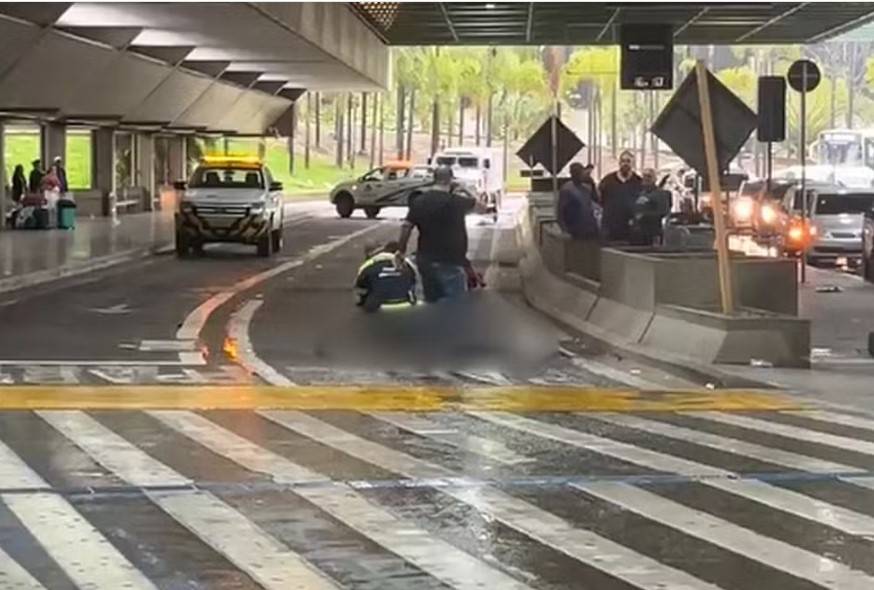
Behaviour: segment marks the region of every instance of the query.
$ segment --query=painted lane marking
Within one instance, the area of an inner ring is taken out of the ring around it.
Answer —
[[[717,590],[717,587],[586,530],[576,528],[566,521],[532,505],[493,488],[484,487],[475,489],[441,488],[441,491],[514,529],[540,543],[594,568],[646,590],[682,589],[687,590]],[[362,438],[306,414],[286,411],[262,411],[258,413],[292,431],[329,446],[358,459],[408,477],[454,478],[456,474],[450,470]]]
[[[666,437],[684,441],[726,452],[802,471],[824,474],[866,472],[864,469],[760,445],[735,438],[727,437],[626,414],[589,414],[585,416],[620,426],[631,428]]]
[[[555,425],[541,422],[513,414],[473,412],[481,420],[614,458],[657,471],[675,473],[689,477],[704,476],[700,483],[816,523],[820,523],[852,535],[868,536],[874,534],[874,518],[845,508],[812,498],[803,494],[769,484],[762,481],[737,479],[737,473],[618,441]]]
[[[157,590],[155,586],[137,569],[127,559],[62,497],[53,493],[40,492],[31,494],[2,494],[2,500],[75,584],[79,587],[97,590]]]
[[[503,443],[479,436],[461,432],[456,429],[448,429],[429,419],[416,414],[401,412],[374,412],[369,414],[380,420],[423,437],[477,454],[506,465],[515,465],[534,462],[535,459],[521,455],[511,450]]]
[[[808,410],[804,411],[792,411],[784,412],[787,414],[819,421],[861,429],[874,431],[874,419],[859,416],[820,410]]]
[[[193,311],[188,314],[176,334],[176,340],[197,340],[209,318],[216,310],[238,294],[254,287],[263,282],[288,271],[301,266],[340,247],[353,240],[380,227],[382,224],[370,225],[338,239],[313,247],[307,253],[240,281],[233,285],[228,289],[212,296],[202,303]]]
[[[235,361],[243,367],[250,373],[259,377],[270,385],[287,387],[296,385],[293,382],[257,356],[250,338],[250,328],[255,312],[263,305],[263,300],[250,300],[232,315],[229,321],[227,331],[228,335],[236,344],[236,356]]]
[[[0,590],[46,590],[44,586],[39,582],[25,569],[0,547]]]
[[[577,489],[649,519],[791,575],[812,581],[826,588],[837,590],[870,590],[874,585],[874,578],[834,560],[759,534],[724,520],[664,498],[658,495],[626,484],[601,482],[588,484],[571,484]]]
[[[531,590],[527,586],[407,521],[396,518],[384,509],[372,503],[348,486],[338,484],[327,486],[294,488],[294,492],[386,549],[409,561],[431,575],[460,590],[480,590],[484,588],[496,588],[512,590]],[[248,470],[269,475],[276,481],[324,482],[327,478],[266,449],[258,446],[201,416],[187,412],[151,412],[152,415],[174,430]]]
[[[369,385],[317,385],[286,387],[275,387],[247,384],[228,384],[204,385],[206,378],[197,380],[186,377],[182,385],[73,385],[62,389],[48,385],[4,386],[0,398],[0,409],[261,409],[392,411],[515,411],[598,412],[718,410],[780,410],[800,407],[796,402],[770,393],[750,391],[699,392],[689,391],[651,393],[638,391],[559,386],[460,387]]]
[[[146,490],[146,496],[206,544],[224,555],[239,568],[259,582],[264,588],[272,590],[336,590],[336,586],[300,557],[211,493],[193,490],[163,492]],[[163,464],[83,412],[39,412],[40,416],[100,464],[130,484],[138,486],[182,486],[190,484],[191,480]]]
[[[590,358],[583,358],[572,351],[560,346],[559,351],[562,355],[570,359],[570,362],[576,367],[584,370],[595,375],[623,385],[643,390],[659,390],[664,389],[664,385],[645,379],[638,377],[627,372]]]
[[[780,436],[801,441],[812,442],[845,450],[874,456],[874,442],[835,435],[791,425],[763,420],[746,416],[726,414],[719,412],[690,412],[689,415],[707,420]]]

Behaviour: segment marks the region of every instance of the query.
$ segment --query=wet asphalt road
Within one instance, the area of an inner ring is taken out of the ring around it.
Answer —
[[[283,253],[274,260],[257,259],[246,249],[217,247],[198,260],[163,257],[24,292],[0,295],[0,467],[0,589],[363,589],[801,589],[874,589],[874,419],[856,415],[797,411],[774,395],[610,392],[603,387],[684,388],[694,383],[615,355],[547,320],[520,302],[513,272],[512,216],[493,224],[471,219],[471,257],[491,284],[464,304],[365,317],[355,309],[349,287],[365,243],[396,236],[397,220],[337,220],[322,206],[290,221]],[[406,385],[407,398],[378,389],[336,398],[337,385]],[[245,386],[264,382],[287,386],[266,403]],[[37,394],[67,409],[15,410]],[[163,386],[165,409],[145,409],[155,384]],[[78,384],[130,387],[126,389],[30,388]],[[93,391],[110,391],[107,410],[93,406]],[[319,410],[310,405],[330,397],[333,410]],[[233,386],[219,404],[216,385]]]

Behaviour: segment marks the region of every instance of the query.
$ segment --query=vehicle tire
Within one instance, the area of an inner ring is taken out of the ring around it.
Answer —
[[[874,282],[874,259],[866,256],[863,257],[861,266],[862,270],[862,274],[864,279],[869,282]]]
[[[191,249],[194,255],[199,257],[204,256],[205,252],[205,245],[203,241],[199,241],[191,243]]]
[[[271,243],[273,252],[277,253],[281,251],[283,247],[283,230],[281,228],[272,230],[271,235]]]
[[[354,210],[354,198],[348,193],[342,193],[335,199],[335,204],[338,215],[342,218],[349,218],[352,214]]]
[[[377,218],[380,212],[380,207],[370,206],[364,208],[365,213],[368,219],[373,219]]]
[[[182,258],[187,257],[191,248],[188,238],[182,233],[177,231],[175,235],[175,250],[177,257]]]
[[[259,239],[257,243],[257,253],[259,257],[270,257],[273,252],[273,242],[271,232],[265,232]]]

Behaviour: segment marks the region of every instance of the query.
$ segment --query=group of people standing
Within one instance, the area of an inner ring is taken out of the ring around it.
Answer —
[[[630,243],[634,245],[651,245],[661,238],[662,219],[671,211],[672,197],[670,192],[659,187],[655,170],[648,168],[637,174],[634,169],[634,155],[628,151],[620,153],[618,169],[602,178],[597,184],[591,175],[593,166],[574,163],[570,166],[570,180],[561,187],[556,208],[556,217],[562,230],[575,239]]]
[[[11,181],[11,198],[18,205],[26,194],[40,194],[50,190],[56,190],[62,194],[68,192],[67,174],[60,156],[54,158],[51,166],[46,170],[42,170],[42,162],[38,159],[33,161],[29,176],[25,176],[24,167],[20,164],[16,165]]]

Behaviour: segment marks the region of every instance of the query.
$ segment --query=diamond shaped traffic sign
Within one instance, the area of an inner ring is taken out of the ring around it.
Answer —
[[[551,116],[529,139],[516,154],[528,165],[533,166],[539,163],[553,175],[557,174],[585,145],[576,135],[555,116]],[[553,170],[552,137],[552,119],[556,119],[557,150],[556,163],[557,170]]]
[[[663,141],[692,168],[707,180],[707,163],[705,153],[696,73],[694,69],[686,78],[652,126],[651,131]],[[757,126],[757,116],[742,100],[735,95],[714,76],[707,71],[719,170],[724,172]]]

